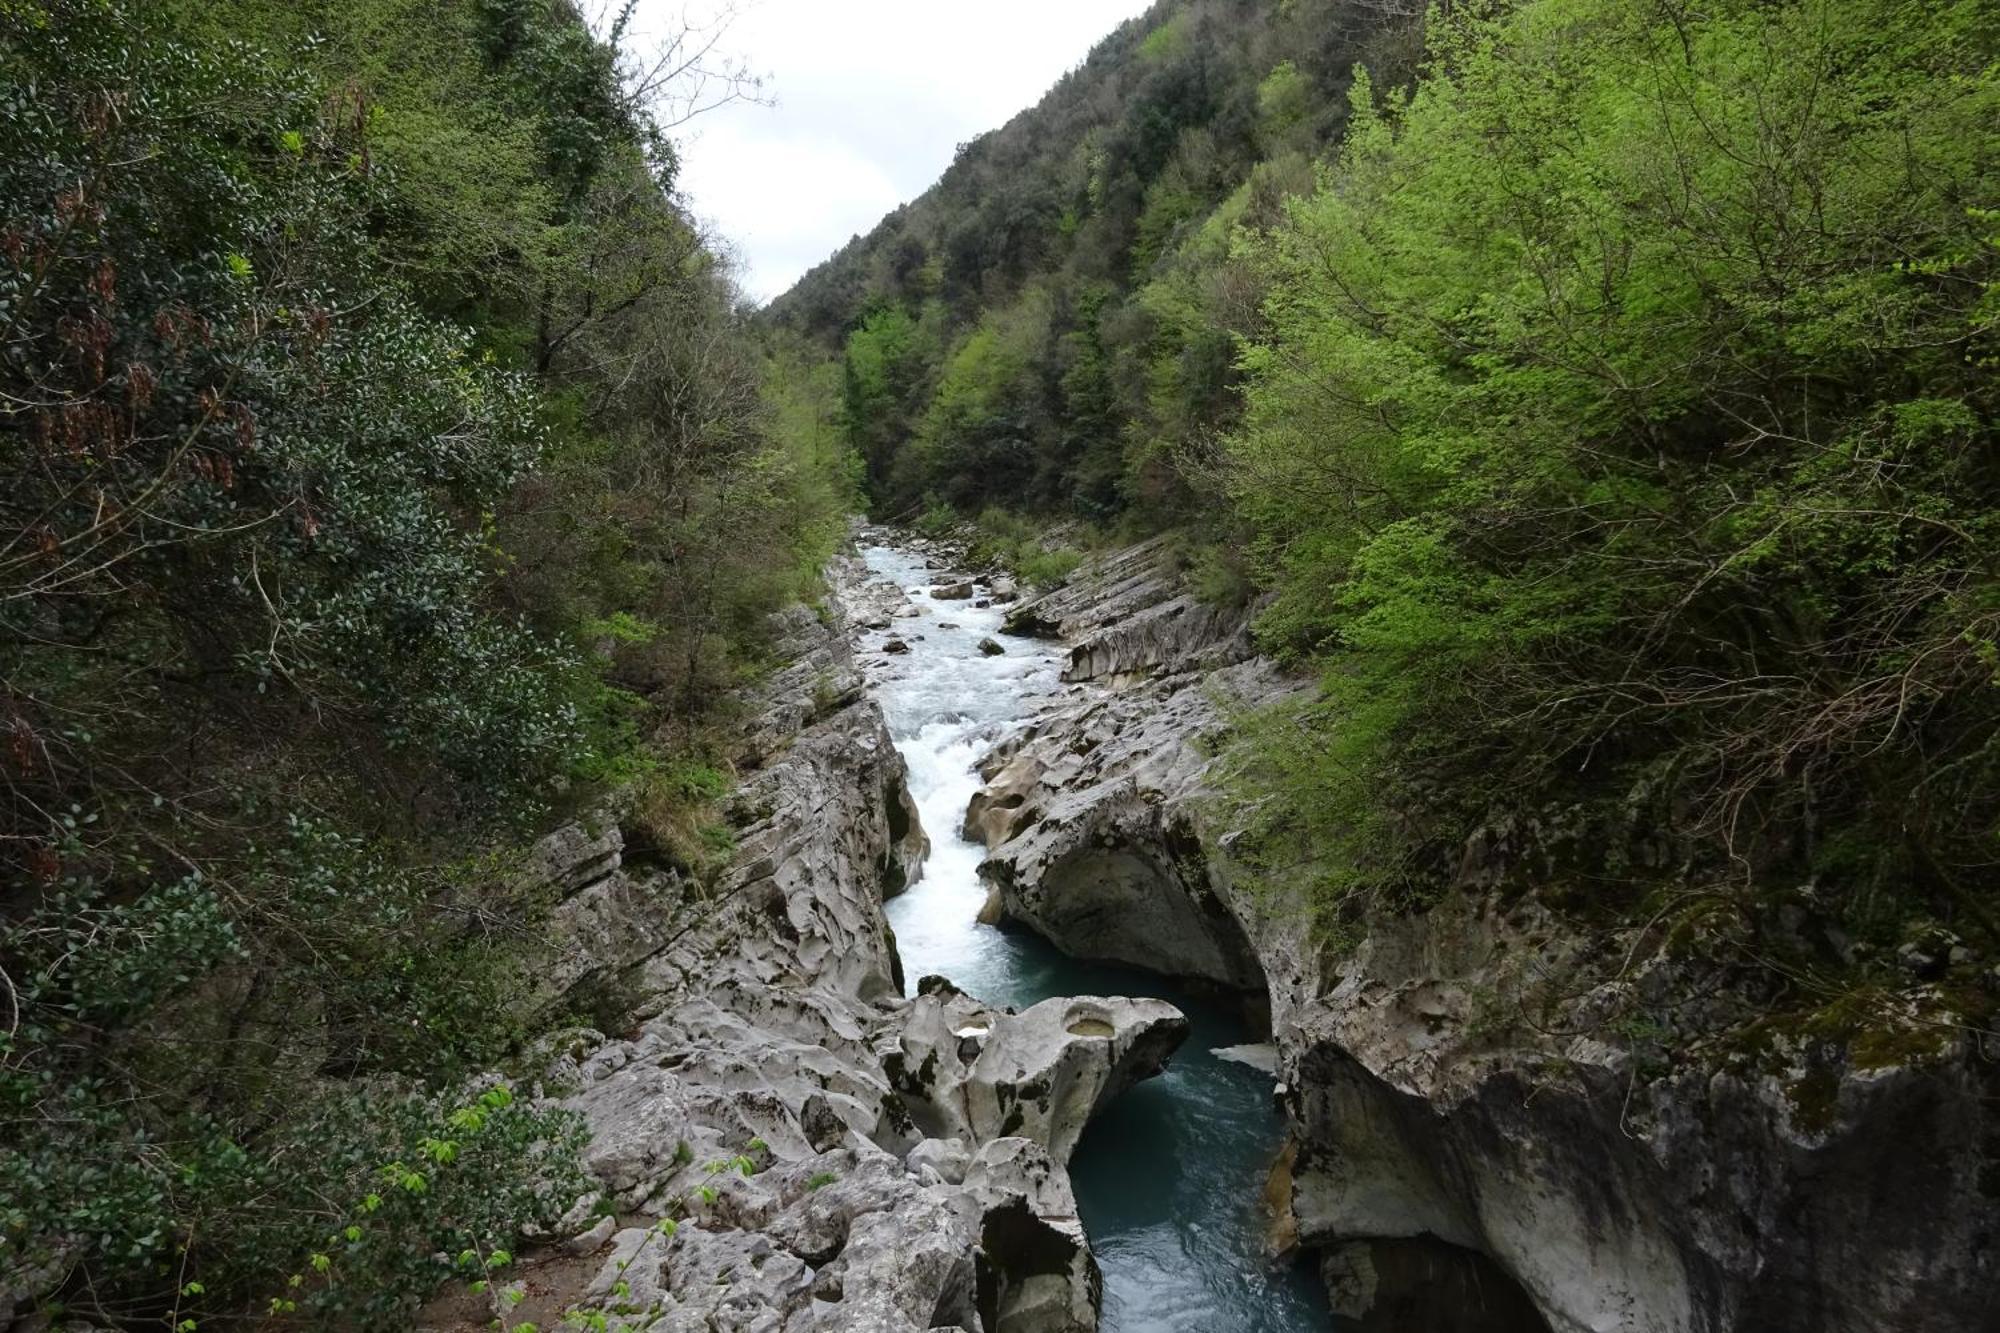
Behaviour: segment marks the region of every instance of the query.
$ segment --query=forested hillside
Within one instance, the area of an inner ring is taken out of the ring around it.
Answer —
[[[1232,227],[1270,221],[1286,195],[1310,188],[1314,161],[1345,123],[1348,81],[1357,58],[1400,72],[1414,59],[1414,32],[1403,7],[1342,0],[1165,0],[1106,39],[1036,107],[965,146],[936,186],[828,260],[772,305],[769,316],[843,352],[843,411],[850,442],[864,459],[878,512],[908,512],[934,498],[972,512],[989,503],[1109,517],[1137,507],[1158,518],[1180,513],[1187,480],[1175,457],[1203,446],[1240,411],[1231,331],[1257,321],[1256,295],[1229,252]]]
[[[1427,20],[1392,4],[1167,0],[1108,40],[1034,110],[967,146],[937,186],[808,276],[770,315],[822,341],[843,373],[843,421],[882,516],[989,506],[1181,531],[1200,586],[1218,600],[1260,599],[1259,642],[1322,681],[1310,702],[1248,717],[1232,757],[1247,852],[1266,878],[1311,886],[1333,938],[1353,940],[1374,914],[1415,909],[1469,877],[1527,887],[1580,920],[1650,921],[1726,942],[1843,1039],[1898,993],[1954,1024],[1992,1009],[1992,990],[1962,985],[2000,945],[2000,578],[1995,369],[2000,349],[2000,29],[1991,6],[1950,0],[1629,5],[1607,0],[1442,5]]]
[[[643,61],[545,0],[13,0],[0,20],[0,671],[0,1316],[33,1295],[87,1323],[179,1327],[263,1306],[348,1326],[407,1327],[414,1304],[469,1252],[479,1264],[577,1195],[576,1132],[564,1113],[447,1091],[562,1017],[525,1012],[515,960],[546,906],[517,874],[520,848],[558,814],[618,795],[666,858],[697,872],[727,842],[705,805],[729,783],[705,741],[727,690],[758,671],[765,613],[807,595],[846,518],[850,483],[813,374],[746,327],[729,279],[673,200],[674,149],[646,94]]]

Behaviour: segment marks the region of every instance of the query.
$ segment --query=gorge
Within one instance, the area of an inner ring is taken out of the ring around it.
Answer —
[[[0,1333],[205,1333],[223,1327],[457,1333],[2000,1333],[2000,417],[2000,25],[1988,0],[1117,0],[1124,7],[776,1],[747,22],[636,0],[0,0],[0,1015]],[[775,160],[730,139],[728,115],[785,115],[731,32],[796,57],[819,106]],[[764,201],[735,238],[707,220],[716,163]],[[924,140],[923,177],[882,176],[866,147]],[[1011,119],[974,94],[1006,75]]]
[[[863,658],[878,661],[873,687],[909,766],[911,791],[933,843],[923,876],[887,906],[906,973],[939,973],[990,1003],[1024,1007],[1050,996],[1081,993],[1143,995],[1169,1000],[1190,1017],[1190,1036],[1165,1072],[1123,1096],[1084,1132],[1071,1166],[1082,1220],[1105,1276],[1104,1329],[1223,1327],[1257,1333],[1324,1328],[1326,1316],[1310,1279],[1272,1264],[1265,1247],[1272,1221],[1260,1206],[1260,1183],[1278,1149],[1282,1123],[1271,1109],[1271,1073],[1238,1062],[1255,1037],[1228,995],[1198,999],[1168,979],[1068,958],[1031,933],[983,924],[989,886],[977,876],[986,848],[960,837],[988,747],[1012,735],[1058,686],[1060,651],[1044,641],[1004,633],[1007,605],[931,598],[948,575],[949,551],[926,555],[862,538],[868,582],[849,598],[865,604]],[[907,655],[874,657],[889,635],[910,641]],[[978,642],[995,635],[1005,654],[981,653]]]
[[[1639,1080],[1631,1056],[1585,1025],[1608,985],[1662,986],[1576,949],[1530,907],[1488,899],[1471,883],[1464,902],[1423,922],[1426,939],[1381,940],[1343,959],[1299,936],[1295,914],[1236,888],[1205,789],[1229,699],[1297,687],[1249,650],[1238,623],[1203,613],[1156,542],[1089,561],[1059,592],[1026,600],[961,568],[959,547],[867,530],[835,575],[855,664],[826,640],[780,679],[796,691],[834,671],[836,735],[868,734],[877,765],[893,742],[902,765],[847,781],[863,805],[819,795],[747,840],[748,872],[780,883],[818,1012],[776,1016],[749,992],[706,980],[752,944],[725,933],[716,959],[640,968],[662,997],[637,1044],[614,1042],[584,1062],[594,1171],[631,1190],[631,1152],[653,1162],[619,1211],[684,1190],[733,1134],[754,1130],[772,1159],[746,1205],[693,1214],[733,1245],[799,1259],[792,1286],[754,1297],[757,1307],[859,1329],[888,1262],[862,1219],[910,1243],[886,1214],[931,1191],[939,1216],[985,1216],[928,1236],[938,1266],[901,1275],[901,1309],[943,1309],[1011,1261],[993,1209],[1018,1196],[1067,1242],[1063,1298],[1013,1296],[952,1315],[991,1328],[1663,1330],[1983,1327],[1980,1237],[1993,1212],[1980,1182],[1955,1164],[1974,1158],[1986,1130],[1975,1066],[1927,1057],[1848,1076],[1830,1121],[1809,1121],[1785,1079],[1749,1074]],[[984,1116],[965,1092],[1007,1040],[1010,1007],[1129,1043],[1118,996],[1165,997],[1176,1028],[1167,1046],[1137,1057],[1138,1087],[1119,1055],[1073,1090],[1032,1074],[1002,1079]],[[1542,1002],[1532,985],[1558,967],[1569,980],[1566,1025],[1509,1049],[1496,1042],[1475,1004]],[[807,1209],[856,1209],[842,1246],[800,1249],[798,1180],[839,1171],[869,1182],[870,1204],[830,1181]],[[1040,1138],[1053,1163],[1024,1178],[980,1165],[1015,1138]],[[677,1240],[656,1259],[667,1310],[690,1300]],[[608,1288],[644,1235],[605,1221],[598,1239],[622,1239],[593,1281]],[[1149,952],[1129,909],[1112,932],[1092,924],[1137,897],[1165,927]],[[766,715],[806,726],[779,771],[815,750],[813,709],[778,706]],[[1904,1138],[1956,1148],[1920,1163],[1893,1150]],[[817,1077],[794,1081],[799,1041],[822,1051]],[[836,929],[820,904],[829,881],[849,887]],[[669,1138],[699,1145],[687,1162],[656,1156]],[[1050,1109],[1000,1114],[1022,1094]],[[1751,1209],[1788,1222],[1759,1233]]]

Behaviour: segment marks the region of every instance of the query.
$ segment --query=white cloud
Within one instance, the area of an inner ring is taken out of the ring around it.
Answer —
[[[704,115],[681,131],[681,190],[743,258],[743,286],[758,301],[772,298],[856,233],[867,232],[886,211],[921,192],[948,166],[957,145],[999,125],[1034,102],[1120,22],[1146,8],[1150,0],[1016,0],[1000,5],[947,0],[762,0],[740,14],[723,44],[769,78],[765,89],[777,106],[731,105]],[[642,0],[641,26],[662,30],[682,12],[670,0]]]

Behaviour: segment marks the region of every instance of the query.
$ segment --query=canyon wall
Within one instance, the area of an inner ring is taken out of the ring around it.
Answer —
[[[1774,981],[1699,921],[1671,937],[1649,925],[1586,923],[1520,888],[1527,831],[1485,830],[1468,848],[1460,884],[1427,910],[1372,919],[1360,941],[1338,948],[1315,939],[1303,904],[1249,891],[1208,778],[1231,712],[1307,687],[1253,653],[1245,613],[1218,612],[1190,595],[1163,541],[1100,556],[1054,593],[1016,609],[1013,625],[1069,644],[1065,691],[989,758],[966,831],[987,841],[1000,910],[1074,954],[1151,966],[1267,999],[1294,1136],[1285,1232],[1318,1254],[1337,1309],[1379,1329],[1417,1315],[1431,1331],[1549,1327],[1560,1333],[2000,1329],[1991,1299],[2000,1233],[2000,1082],[1975,1033],[1930,1028],[1919,1014],[1878,1016],[1870,1041],[1833,1043],[1810,1027],[1762,1020]]]

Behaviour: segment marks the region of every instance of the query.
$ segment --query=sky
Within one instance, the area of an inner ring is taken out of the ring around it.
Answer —
[[[951,162],[955,148],[1031,105],[1122,21],[1145,10],[1150,0],[744,0],[722,46],[765,77],[762,96],[776,105],[735,103],[699,116],[676,133],[682,156],[680,186],[691,207],[736,252],[745,293],[760,303],[780,294],[808,269],[932,183]],[[639,23],[657,33],[685,12],[677,0],[643,0]],[[687,9],[697,21],[715,10]]]

